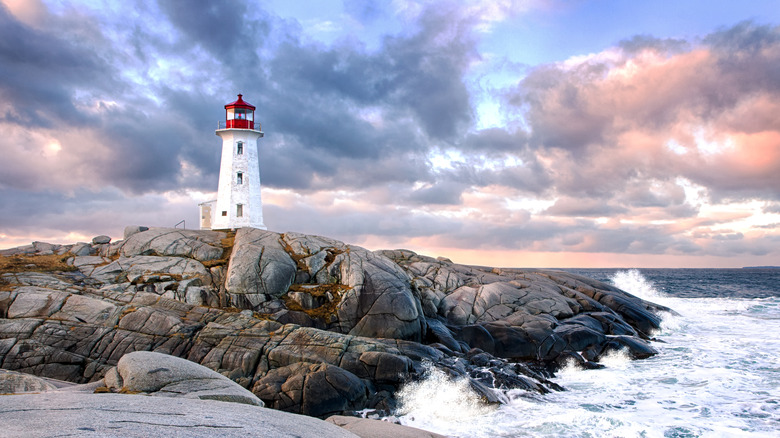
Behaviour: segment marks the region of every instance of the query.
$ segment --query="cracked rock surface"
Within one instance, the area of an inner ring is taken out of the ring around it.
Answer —
[[[504,269],[461,265],[403,250],[372,251],[324,237],[242,228],[234,233],[135,227],[125,229],[125,240],[94,239],[92,244],[56,245],[39,242],[0,252],[9,267],[0,273],[0,368],[77,383],[96,382],[104,378],[129,352],[150,351],[175,356],[205,366],[253,393],[269,407],[322,417],[370,408],[390,413],[396,408],[394,394],[407,380],[420,378],[431,365],[455,378],[466,378],[487,403],[504,401],[500,391],[517,388],[542,394],[560,388],[547,380],[549,373],[570,360],[592,369],[604,354],[623,349],[636,359],[656,354],[650,342],[664,308],[640,299],[607,284],[559,271]]]
[[[342,438],[355,438],[355,435],[337,426],[314,418],[246,405],[210,400],[202,400],[179,398],[155,398],[152,402],[148,396],[124,394],[93,394],[58,392],[0,396],[0,422],[4,436],[24,437],[83,436],[140,437],[207,437]]]

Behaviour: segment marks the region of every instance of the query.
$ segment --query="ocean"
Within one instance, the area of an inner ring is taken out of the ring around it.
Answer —
[[[631,360],[617,353],[604,361],[606,368],[598,370],[563,369],[552,380],[567,390],[544,395],[530,395],[522,391],[509,392],[511,402],[496,408],[483,406],[464,383],[450,380],[441,373],[431,372],[426,380],[403,389],[400,397],[404,414],[399,417],[400,423],[455,437],[665,437],[780,437],[780,269],[580,269],[568,271],[607,282],[640,297],[672,308],[680,314],[665,316],[660,330],[653,335],[661,341],[652,343],[661,354],[645,360]]]

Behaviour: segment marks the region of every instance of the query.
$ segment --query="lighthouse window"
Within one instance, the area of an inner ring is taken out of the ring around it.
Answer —
[[[237,155],[242,155],[243,153],[243,142],[239,141],[237,144]]]
[[[236,216],[238,217],[242,217],[243,215],[243,205],[241,204],[237,204],[237,209]]]
[[[243,182],[243,174],[242,172],[238,172],[237,175],[237,184],[242,184]]]

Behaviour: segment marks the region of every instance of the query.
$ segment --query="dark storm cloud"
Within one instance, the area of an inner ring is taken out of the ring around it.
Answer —
[[[527,134],[522,131],[516,131],[512,133],[503,128],[491,128],[469,133],[468,133],[459,144],[460,148],[467,151],[494,153],[511,152],[518,155],[527,150]]]
[[[456,205],[461,203],[461,193],[468,187],[466,184],[449,181],[434,184],[429,187],[425,187],[414,190],[408,195],[408,199],[412,204],[447,205]]]
[[[595,199],[571,198],[559,198],[555,204],[544,211],[545,215],[558,216],[597,217],[609,217],[617,214],[621,214],[629,211],[625,208],[607,204],[601,200]]]
[[[205,87],[216,75],[222,79],[221,89],[244,91],[245,97],[258,107],[257,115],[268,134],[260,146],[287,156],[265,156],[271,169],[264,172],[264,182],[276,188],[308,188],[313,175],[337,187],[357,188],[394,181],[429,180],[428,171],[422,164],[431,140],[453,137],[471,118],[468,92],[460,79],[474,50],[469,51],[468,29],[459,25],[453,12],[444,13],[432,10],[423,15],[419,31],[387,39],[377,53],[369,53],[345,43],[332,49],[300,42],[299,30],[284,23],[274,27],[259,8],[245,15],[242,3],[231,7],[164,1],[159,3],[177,33],[167,36],[139,31],[140,22],[128,23],[127,46],[112,48],[104,38],[99,58],[68,34],[60,38],[29,29],[3,11],[3,19],[11,25],[1,27],[10,35],[31,34],[14,52],[12,43],[3,47],[5,76],[18,81],[3,81],[4,92],[19,109],[12,117],[69,123],[55,128],[69,130],[73,120],[82,120],[109,152],[85,162],[82,167],[91,167],[95,185],[102,182],[136,194],[180,188],[207,190],[217,185],[218,139],[212,136],[215,120],[224,117],[222,107],[232,96]],[[124,85],[113,88],[112,75],[127,68],[137,69],[142,81],[150,82],[155,101],[136,95]],[[154,80],[144,72],[158,66],[159,59],[180,67],[188,82],[179,83]],[[78,88],[89,98],[117,103],[100,111],[80,112],[74,104],[74,90]],[[38,85],[22,84],[28,68],[35,72],[58,72],[58,80],[32,75]],[[274,41],[276,51],[264,53],[264,61],[257,57],[267,38]],[[84,32],[92,29],[90,21],[77,21]],[[212,59],[204,58],[195,48],[203,47]],[[64,22],[66,18],[53,16],[52,20]],[[279,33],[269,36],[270,28]]]
[[[206,0],[161,0],[158,4],[173,25],[183,33],[183,42],[195,43],[203,47],[213,56],[234,67],[233,72],[241,76],[248,74],[247,67],[256,67],[259,62],[256,52],[262,45],[270,30],[270,25],[265,18],[259,20],[247,18],[259,14],[265,15],[261,8],[254,8],[250,11],[247,10],[247,2],[235,0],[224,0],[217,2]]]
[[[534,68],[514,87],[498,97],[504,117],[518,116],[506,128],[476,129],[472,98],[474,65],[480,58],[473,11],[450,3],[428,5],[407,28],[369,48],[352,38],[326,45],[315,41],[301,24],[265,13],[262,6],[241,2],[159,1],[158,5],[139,1],[126,16],[116,17],[116,11],[60,9],[35,28],[20,23],[0,6],[0,122],[5,130],[0,142],[0,207],[5,214],[0,234],[44,230],[87,233],[95,229],[113,233],[129,223],[170,226],[182,219],[195,222],[195,201],[170,201],[182,190],[214,191],[217,184],[221,140],[213,134],[217,120],[224,119],[224,106],[239,92],[258,109],[256,115],[266,134],[259,144],[263,186],[295,191],[279,205],[265,204],[266,221],[275,229],[308,232],[344,239],[429,240],[453,248],[677,254],[767,254],[778,239],[755,236],[770,228],[718,234],[706,227],[723,222],[698,220],[698,203],[729,198],[775,200],[764,212],[778,213],[780,162],[780,30],[745,22],[693,43],[638,35],[601,54]],[[365,26],[389,13],[391,3],[349,2],[344,6],[351,19]],[[697,142],[716,144],[729,136],[732,149],[708,154],[698,150]],[[555,200],[553,207],[538,213],[539,201]],[[692,202],[685,194],[704,186]],[[666,147],[672,137],[683,151]],[[517,207],[526,197],[533,205]],[[674,226],[648,225],[678,221]]]
[[[327,147],[331,152],[352,155],[376,156],[384,152],[421,147],[414,132],[421,127],[426,135],[434,140],[454,139],[472,120],[469,94],[462,77],[469,62],[473,59],[475,42],[470,39],[468,26],[454,12],[440,11],[430,8],[420,18],[420,30],[413,34],[385,38],[378,52],[368,53],[346,41],[331,49],[301,43],[296,39],[282,44],[269,64],[270,76],[277,100],[268,102],[276,113],[272,120],[277,122],[280,129],[300,134],[303,142],[316,147]],[[378,128],[359,118],[361,111],[379,110],[386,128]]]
[[[172,227],[183,218],[190,227],[198,222],[196,212],[190,205],[175,205],[167,202],[161,197],[126,197],[118,190],[111,188],[98,191],[81,190],[68,194],[51,191],[32,192],[20,190],[0,188],[0,208],[3,212],[3,220],[0,224],[0,235],[38,235],[75,233],[90,236],[94,234],[106,234],[121,238],[124,227],[130,224]],[[70,241],[53,243],[75,243]]]
[[[657,51],[668,54],[680,53],[685,51],[690,50],[691,46],[689,42],[684,40],[671,38],[657,38],[651,35],[636,35],[628,39],[619,42],[618,46],[627,53],[638,54],[645,50],[651,49]]]
[[[468,64],[475,55],[468,28],[454,12],[430,9],[421,16],[419,30],[409,34],[385,38],[378,51],[368,52],[348,40],[330,48],[302,41],[293,28],[285,37],[275,36],[280,42],[272,57],[263,64],[267,71],[266,82],[253,100],[267,135],[261,145],[283,154],[292,154],[301,165],[287,173],[274,170],[264,174],[264,181],[275,187],[300,187],[313,179],[300,173],[312,170],[320,181],[327,181],[331,187],[355,188],[401,181],[430,181],[430,172],[424,165],[424,157],[435,141],[450,141],[467,127],[472,118],[468,91],[462,79]],[[291,160],[268,156],[269,160],[279,163]]]
[[[0,4],[0,81],[0,98],[13,109],[0,107],[0,119],[24,126],[49,128],[61,123],[81,125],[91,121],[91,117],[76,108],[74,92],[77,88],[92,89],[96,88],[104,90],[118,84],[113,79],[116,72],[99,54],[102,48],[92,44],[98,39],[99,30],[90,27],[89,31],[96,33],[93,40],[72,41],[73,34],[61,29],[59,23],[53,23],[47,32],[33,29],[19,22],[8,11],[4,5]]]
[[[299,205],[287,208],[269,204],[264,207],[264,217],[268,223],[284,224],[277,231],[292,231],[322,235],[353,242],[367,237],[376,236],[402,240],[417,237],[430,237],[457,233],[463,226],[461,221],[430,215],[414,213],[407,209],[398,209],[391,205],[381,206],[369,211],[344,210],[336,208],[330,209]]]

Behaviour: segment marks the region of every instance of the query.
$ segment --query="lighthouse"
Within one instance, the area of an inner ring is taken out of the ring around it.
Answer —
[[[222,149],[217,200],[201,204],[201,229],[235,229],[243,227],[266,229],[263,221],[258,146],[259,139],[264,136],[259,122],[255,121],[254,114],[255,107],[242,99],[242,94],[238,94],[237,100],[224,106],[226,113],[225,122],[219,122],[216,133],[222,140]]]

